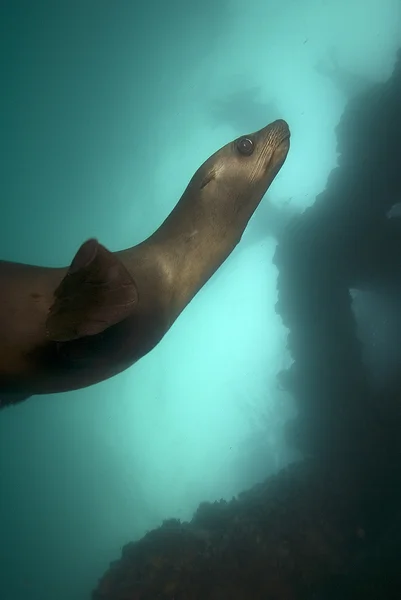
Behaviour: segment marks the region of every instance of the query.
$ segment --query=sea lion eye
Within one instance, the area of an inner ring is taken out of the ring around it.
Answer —
[[[252,155],[252,154],[254,150],[254,145],[253,141],[249,138],[245,137],[243,137],[238,140],[237,139],[236,146],[238,151],[243,155],[248,156]]]

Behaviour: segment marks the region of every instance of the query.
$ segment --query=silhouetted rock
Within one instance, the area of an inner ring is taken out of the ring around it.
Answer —
[[[295,361],[289,370],[279,373],[278,383],[296,398],[300,414],[287,427],[288,437],[308,458],[287,468],[232,500],[201,504],[190,524],[171,520],[124,549],[121,558],[111,565],[93,595],[93,600],[292,600],[388,600],[401,597],[401,578],[398,558],[401,551],[401,419],[388,419],[378,409],[385,397],[372,388],[363,358],[350,289],[380,289],[382,293],[395,294],[401,289],[399,217],[388,218],[388,212],[401,197],[401,52],[389,82],[375,86],[350,101],[338,127],[339,166],[331,173],[325,189],[302,215],[294,216],[280,234],[274,261],[279,269],[277,309],[289,330],[288,347]],[[401,379],[390,392],[401,399]]]

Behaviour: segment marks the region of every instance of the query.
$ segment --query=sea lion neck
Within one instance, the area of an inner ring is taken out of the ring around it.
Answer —
[[[286,158],[289,147],[289,129],[285,121],[278,121],[255,133],[228,144],[209,158],[196,172],[175,207],[159,228],[143,244],[142,251],[153,252],[163,281],[162,288],[171,301],[170,314],[175,319],[196,294],[227,258],[239,242],[250,219]]]
[[[161,226],[144,244],[150,248],[157,248],[157,254],[159,258],[166,288],[171,289],[174,312],[178,315],[182,309],[186,305],[226,259],[240,240],[249,218],[244,215],[237,215],[237,222],[235,227],[227,220],[218,215],[218,211],[214,212],[210,210],[210,205],[219,199],[212,197],[212,191],[193,186],[188,186],[179,202]]]

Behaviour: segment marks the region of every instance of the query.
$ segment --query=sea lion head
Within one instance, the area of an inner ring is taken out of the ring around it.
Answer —
[[[224,262],[239,242],[252,215],[282,166],[289,150],[290,131],[286,121],[277,120],[257,132],[237,138],[210,156],[195,173],[178,203],[162,225],[149,240],[157,250],[158,263],[163,265],[164,296],[170,298],[171,323],[205,283]]]
[[[212,200],[215,212],[219,212],[219,206],[228,219],[231,213],[233,216],[243,211],[246,213],[253,212],[261,200],[285,161],[290,145],[290,132],[288,124],[283,120],[277,120],[258,131],[238,138],[223,147],[209,158],[200,168],[195,175],[191,183],[200,188],[202,201],[206,203]]]

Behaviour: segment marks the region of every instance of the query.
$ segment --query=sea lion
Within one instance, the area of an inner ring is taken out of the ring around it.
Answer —
[[[86,387],[106,379],[126,369],[156,346],[194,296],[226,259],[240,240],[248,222],[285,160],[289,149],[290,130],[285,120],[277,120],[255,133],[238,138],[217,151],[195,173],[177,204],[163,223],[149,238],[135,246],[122,251],[111,252],[94,239],[87,240],[78,250],[70,266],[65,268],[51,268],[1,261],[0,268],[0,406],[15,404],[35,394],[57,393]]]

